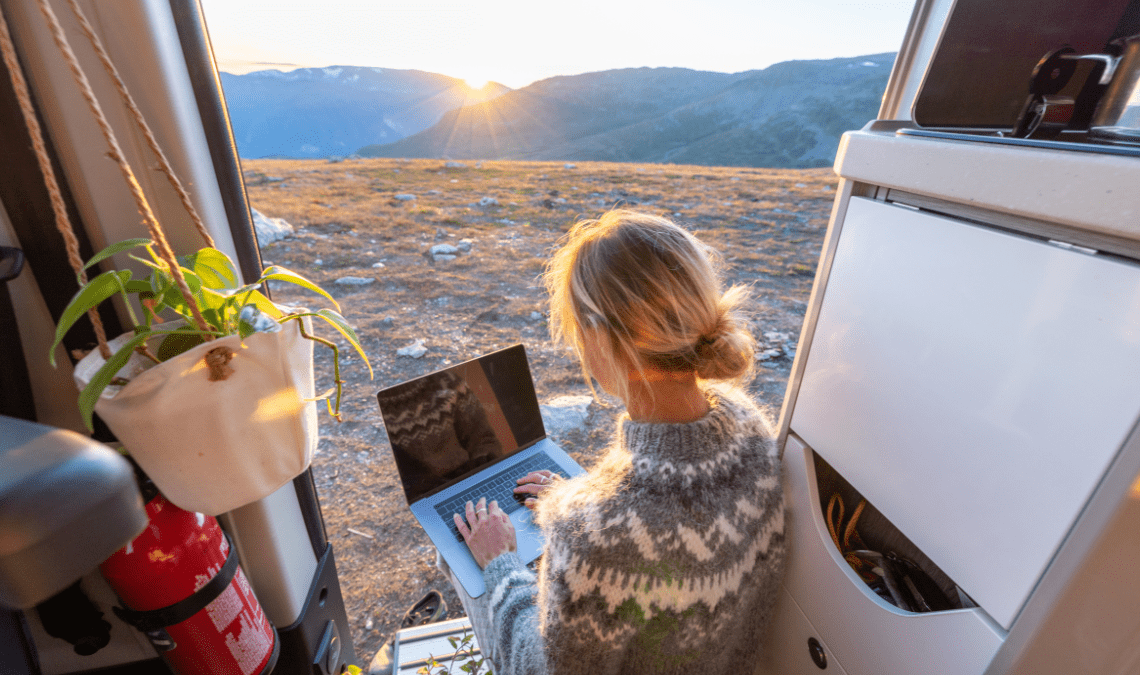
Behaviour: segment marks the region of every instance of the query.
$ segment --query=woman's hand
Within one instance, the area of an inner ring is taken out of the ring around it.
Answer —
[[[559,476],[553,472],[548,470],[541,470],[532,472],[517,480],[519,487],[514,488],[513,492],[516,494],[524,494],[529,495],[523,504],[528,508],[533,510],[537,503],[537,496],[544,490],[552,485]]]
[[[484,569],[492,560],[505,553],[518,550],[515,531],[508,515],[501,510],[496,501],[492,501],[488,509],[485,498],[480,498],[474,508],[471,501],[466,502],[466,518],[470,526],[457,514],[453,514],[454,522],[480,568]]]

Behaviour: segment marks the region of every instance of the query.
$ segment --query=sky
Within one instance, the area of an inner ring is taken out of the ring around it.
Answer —
[[[560,3],[520,0],[201,0],[219,69],[228,72],[348,65],[421,70],[462,78],[476,88],[489,79],[516,89],[546,77],[629,67],[678,67],[725,72],[761,69],[780,61],[858,56],[899,50],[915,0],[852,1],[848,0],[655,0],[578,0]]]

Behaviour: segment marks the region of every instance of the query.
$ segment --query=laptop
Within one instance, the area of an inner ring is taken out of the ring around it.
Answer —
[[[509,516],[517,534],[518,555],[527,565],[539,557],[544,545],[542,534],[532,522],[531,513],[513,493],[517,479],[537,470],[549,470],[567,479],[585,471],[546,436],[523,344],[519,344],[379,391],[376,397],[410,509],[469,596],[478,597],[485,592],[482,574],[453,521],[453,513],[464,517],[466,501],[477,502],[480,497],[496,502]]]

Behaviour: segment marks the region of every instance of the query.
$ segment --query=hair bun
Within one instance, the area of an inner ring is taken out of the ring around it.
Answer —
[[[717,325],[710,331],[699,338],[694,350],[697,356],[696,371],[699,378],[713,380],[732,380],[747,374],[753,366],[754,349],[751,334],[742,329],[730,311],[724,311],[719,314]]]

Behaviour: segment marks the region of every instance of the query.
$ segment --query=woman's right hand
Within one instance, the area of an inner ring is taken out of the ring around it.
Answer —
[[[532,472],[517,480],[519,487],[514,488],[513,493],[527,495],[524,504],[527,508],[532,510],[536,507],[538,495],[553,484],[560,476],[549,470],[541,470]]]

